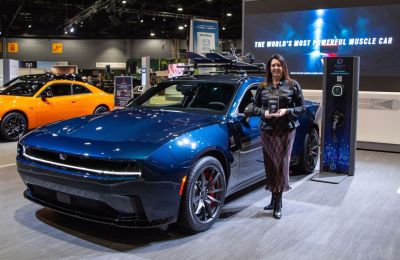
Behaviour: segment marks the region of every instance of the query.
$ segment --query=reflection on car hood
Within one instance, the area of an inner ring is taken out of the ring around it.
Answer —
[[[202,127],[213,124],[218,123],[218,120],[211,115],[188,113],[186,112],[144,108],[133,108],[131,109],[117,110],[109,113],[95,116],[88,116],[60,122],[44,127],[50,132],[59,136],[73,137],[81,139],[115,142],[138,141],[147,143],[160,144],[164,143],[186,132]]]

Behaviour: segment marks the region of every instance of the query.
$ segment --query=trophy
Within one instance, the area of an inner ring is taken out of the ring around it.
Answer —
[[[270,96],[267,101],[269,113],[276,113],[279,109],[279,96]]]

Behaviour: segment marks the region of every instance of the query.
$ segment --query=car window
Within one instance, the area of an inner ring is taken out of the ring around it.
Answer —
[[[245,107],[249,104],[253,102],[253,97],[254,99],[257,91],[258,86],[257,85],[253,85],[253,86],[248,89],[247,89],[245,93],[241,99],[238,109],[239,114],[240,113],[244,113]]]
[[[161,83],[153,87],[129,104],[128,107],[133,106],[145,106],[167,108],[185,110],[195,110],[207,112],[225,112],[229,106],[232,98],[235,92],[235,85],[227,83],[205,82],[187,81],[189,82],[175,82]]]
[[[86,87],[81,85],[73,84],[72,88],[73,94],[73,95],[82,94],[91,93],[91,91],[87,88]]]
[[[64,96],[71,95],[71,84],[54,84],[48,87],[47,87],[44,93],[46,93],[46,96],[49,97]]]
[[[39,82],[38,82],[15,81],[13,84],[2,91],[0,93],[2,95],[6,95],[25,96],[33,96],[43,85],[43,83]]]

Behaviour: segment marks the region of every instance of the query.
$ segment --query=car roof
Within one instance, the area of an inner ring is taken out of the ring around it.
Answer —
[[[238,84],[242,83],[246,80],[252,78],[262,80],[264,79],[260,76],[249,76],[245,74],[217,74],[213,75],[187,75],[176,77],[171,78],[163,82],[174,81],[195,81],[212,82]]]
[[[50,73],[46,73],[44,74],[35,74],[20,76],[19,79],[24,81],[27,82],[37,82],[45,84],[46,83],[53,80],[72,80],[79,81],[83,82],[83,81],[80,75],[76,74],[66,74],[58,75]]]

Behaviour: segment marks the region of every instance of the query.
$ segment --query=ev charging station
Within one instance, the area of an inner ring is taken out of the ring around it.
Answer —
[[[355,169],[356,136],[357,120],[358,98],[360,57],[325,57],[324,62],[323,93],[323,108],[321,141],[320,173],[311,179],[317,181],[333,183],[339,183],[349,176],[354,175]]]

